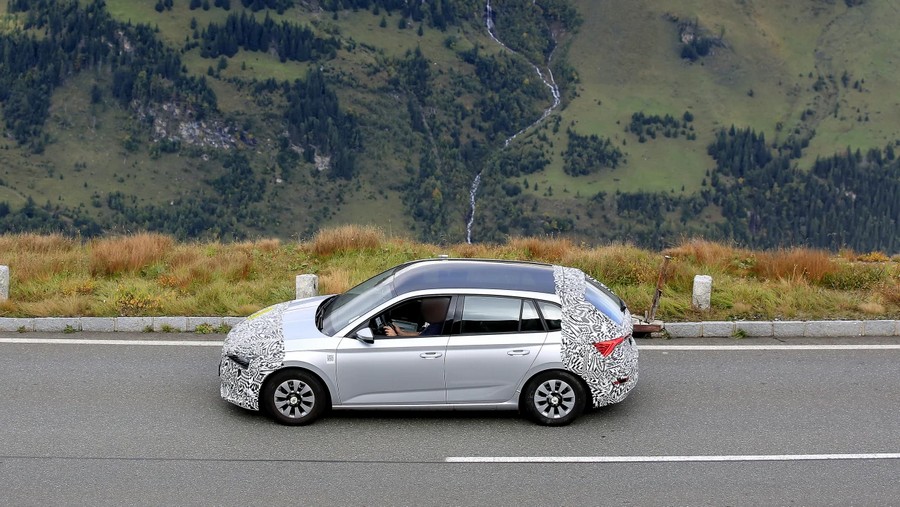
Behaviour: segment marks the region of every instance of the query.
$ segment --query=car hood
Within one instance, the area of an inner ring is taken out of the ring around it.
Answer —
[[[283,334],[287,342],[287,348],[291,349],[290,343],[300,341],[317,338],[322,338],[326,336],[316,327],[316,313],[320,304],[331,296],[327,295],[302,299],[288,303],[283,312],[283,323],[282,321]]]
[[[249,360],[263,357],[266,362],[277,363],[283,360],[284,352],[283,328],[282,323],[284,311],[289,307],[291,303],[281,303],[258,311],[234,327],[228,334],[223,345],[223,356],[235,356]]]

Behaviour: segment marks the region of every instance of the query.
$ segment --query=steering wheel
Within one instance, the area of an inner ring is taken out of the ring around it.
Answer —
[[[384,328],[387,326],[391,325],[390,321],[386,319],[384,315],[379,315],[373,319],[373,323],[376,329],[373,329],[373,333],[377,335],[385,335]]]

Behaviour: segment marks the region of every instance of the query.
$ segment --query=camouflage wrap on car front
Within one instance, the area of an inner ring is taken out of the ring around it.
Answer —
[[[247,409],[259,410],[259,394],[265,378],[271,373],[283,365],[284,355],[283,315],[290,302],[286,302],[264,309],[249,317],[230,331],[224,343],[220,368],[221,387],[220,392],[223,399]],[[249,364],[245,368],[229,356],[236,356],[248,360]]]

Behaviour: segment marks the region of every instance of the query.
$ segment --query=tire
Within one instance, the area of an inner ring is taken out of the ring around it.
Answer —
[[[540,425],[551,426],[564,426],[576,419],[584,410],[587,398],[587,394],[580,379],[566,371],[555,370],[540,373],[534,376],[526,385],[522,393],[521,405],[524,412],[528,417]]]
[[[286,425],[304,425],[312,423],[322,415],[330,405],[330,400],[327,392],[318,378],[305,370],[294,369],[276,371],[266,383],[260,395],[260,408],[277,422]]]

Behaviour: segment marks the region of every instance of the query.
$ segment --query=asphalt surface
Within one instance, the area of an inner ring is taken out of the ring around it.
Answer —
[[[289,428],[223,402],[218,395],[218,347],[0,343],[0,505],[234,505],[238,504],[395,505],[900,505],[900,459],[847,459],[822,461],[630,463],[446,463],[445,458],[506,456],[555,457],[774,455],[900,453],[900,350],[643,350],[639,385],[623,403],[591,412],[565,428],[542,428],[507,412],[337,412],[309,427]],[[639,346],[779,344],[775,339],[638,340]],[[899,339],[791,339],[790,344],[899,344]],[[100,335],[13,335],[0,338],[104,338]],[[188,340],[203,339],[192,335],[152,335],[156,338]],[[117,339],[147,339],[148,335],[116,335]]]

